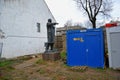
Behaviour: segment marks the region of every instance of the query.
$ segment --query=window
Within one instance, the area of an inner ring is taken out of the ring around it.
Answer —
[[[37,23],[37,32],[40,32],[40,23]]]

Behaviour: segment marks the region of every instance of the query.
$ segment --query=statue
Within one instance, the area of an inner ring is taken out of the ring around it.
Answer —
[[[52,19],[48,19],[48,21],[46,25],[47,29],[47,40],[48,40],[45,44],[46,49],[45,50],[44,54],[42,54],[42,59],[44,60],[48,60],[55,61],[60,59],[60,52],[56,49],[54,49],[54,45],[55,35],[55,27],[53,27],[59,23],[54,23],[53,24]]]
[[[46,51],[48,51],[49,49],[50,46],[50,50],[53,50],[54,43],[55,37],[55,29],[54,25],[57,25],[59,23],[52,23],[52,19],[48,19],[48,21],[46,25],[47,27],[47,38],[48,42],[45,44],[46,48]]]

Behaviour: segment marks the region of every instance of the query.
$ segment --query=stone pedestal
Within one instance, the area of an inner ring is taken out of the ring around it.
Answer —
[[[55,61],[60,59],[60,52],[56,51],[46,51],[48,52],[44,52],[42,55],[43,60],[46,60]]]

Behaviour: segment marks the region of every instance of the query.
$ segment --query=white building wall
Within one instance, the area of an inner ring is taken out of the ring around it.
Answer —
[[[44,0],[0,0],[0,28],[4,33],[5,37],[1,39],[0,39],[3,44],[2,50],[2,54],[1,57],[11,58],[13,57],[25,55],[31,54],[44,52],[44,44],[47,40],[47,32],[46,25],[48,18],[52,18],[53,21],[55,21],[55,20],[47,6]],[[37,23],[40,23],[40,32],[37,32]]]

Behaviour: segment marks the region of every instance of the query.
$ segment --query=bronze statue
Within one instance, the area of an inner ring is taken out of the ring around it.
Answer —
[[[47,26],[46,24],[47,28],[47,38],[48,42],[46,44],[46,51],[48,51],[49,49],[50,46],[50,50],[54,50],[53,49],[55,37],[55,29],[54,25],[57,25],[59,23],[52,23],[52,19],[48,19]]]

